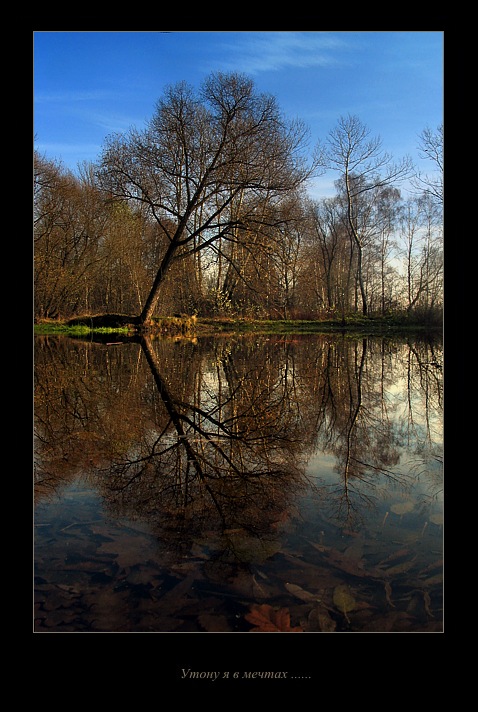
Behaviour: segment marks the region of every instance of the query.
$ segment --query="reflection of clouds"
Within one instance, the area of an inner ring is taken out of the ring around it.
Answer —
[[[313,479],[325,483],[335,482],[337,478],[335,467],[336,467],[336,456],[329,454],[325,454],[318,448],[311,456],[307,464],[307,475]]]
[[[119,513],[156,522],[158,529],[179,530],[216,526],[249,528],[264,534],[288,509],[297,492],[308,487],[319,488],[326,506],[371,507],[377,495],[384,498],[390,485],[410,488],[410,479],[431,484],[428,492],[436,492],[441,468],[432,466],[432,478],[426,469],[441,446],[441,385],[424,365],[431,361],[426,347],[422,348],[421,363],[411,358],[407,343],[350,341],[329,335],[295,339],[247,337],[233,341],[200,340],[194,344],[157,340],[139,356],[139,344],[129,343],[110,354],[103,346],[59,341],[56,348],[37,350],[36,370],[43,397],[36,412],[38,424],[38,489],[54,491],[62,481],[71,480],[81,472],[91,472],[90,484],[100,489],[109,506]],[[75,366],[78,362],[90,364],[81,374]]]

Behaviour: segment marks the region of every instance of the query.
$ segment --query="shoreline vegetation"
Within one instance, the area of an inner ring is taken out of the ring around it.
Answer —
[[[406,315],[372,316],[353,315],[342,318],[318,320],[290,319],[279,319],[275,320],[225,317],[202,317],[183,315],[153,318],[146,324],[139,325],[137,317],[120,314],[101,314],[77,317],[66,320],[37,320],[34,325],[34,334],[60,334],[76,336],[92,333],[106,334],[110,333],[133,337],[145,333],[151,336],[176,336],[195,337],[204,335],[250,333],[274,334],[348,332],[364,334],[379,334],[409,332],[442,332],[442,323],[422,322]]]

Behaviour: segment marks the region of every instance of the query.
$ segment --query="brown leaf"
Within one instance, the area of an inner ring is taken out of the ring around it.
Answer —
[[[367,632],[378,632],[382,633],[391,632],[410,631],[413,623],[413,618],[407,613],[403,611],[398,611],[394,610],[381,616],[372,616],[367,625]]]
[[[373,567],[364,568],[366,563],[358,554],[358,548],[354,547],[352,556],[331,547],[325,547],[308,540],[313,547],[325,555],[324,561],[334,567],[346,573],[354,576],[363,578],[381,576],[384,574]]]
[[[438,560],[430,564],[420,571],[420,575],[434,571],[434,570],[441,571],[443,570],[443,566],[444,560],[442,559],[438,559]]]
[[[315,602],[319,600],[318,596],[304,589],[298,585],[290,583],[285,583],[285,587],[290,593],[298,598],[303,601],[308,602]]]
[[[402,559],[403,557],[407,557],[411,552],[408,548],[402,548],[392,553],[384,559],[379,562],[378,565],[379,567],[385,564],[390,564],[394,561]]]
[[[392,589],[391,585],[389,582],[385,581],[385,593],[387,602],[391,607],[395,608],[395,606],[391,599]]]
[[[357,608],[357,602],[352,594],[349,586],[345,584],[341,584],[336,586],[333,593],[333,600],[334,604],[345,616],[348,621],[347,613]]]
[[[215,615],[207,613],[203,613],[198,616],[198,620],[201,626],[208,632],[229,632],[231,629],[228,622],[226,617],[223,615]]]
[[[336,629],[336,622],[331,617],[327,609],[320,604],[312,609],[308,617],[308,622],[310,630],[314,631],[329,632],[334,632]]]
[[[250,632],[302,632],[302,628],[299,627],[291,628],[290,623],[290,614],[288,608],[281,608],[277,610],[267,604],[258,605],[253,604],[249,613],[245,614],[245,619],[254,626]]]
[[[430,595],[427,591],[423,591],[424,601],[425,610],[428,616],[429,616],[434,619],[434,616],[431,610],[431,599]]]

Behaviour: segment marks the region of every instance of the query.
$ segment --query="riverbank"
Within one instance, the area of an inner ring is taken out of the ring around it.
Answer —
[[[54,334],[77,335],[92,333],[109,334],[136,335],[142,330],[150,334],[194,336],[219,334],[254,333],[271,334],[347,332],[358,334],[382,334],[402,332],[442,332],[442,324],[421,323],[402,315],[394,316],[372,316],[352,315],[344,319],[312,320],[268,320],[219,317],[203,318],[185,315],[170,317],[158,317],[151,321],[146,328],[140,329],[135,318],[127,315],[95,315],[75,318],[63,321],[59,320],[48,320],[38,321],[34,326],[34,334]]]

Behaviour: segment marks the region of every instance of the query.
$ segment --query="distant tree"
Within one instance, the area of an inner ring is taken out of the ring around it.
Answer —
[[[371,205],[377,198],[377,194],[384,189],[409,176],[411,172],[411,164],[409,159],[404,159],[397,164],[393,163],[391,155],[383,151],[380,137],[370,138],[370,132],[357,116],[349,115],[339,119],[336,126],[329,134],[327,141],[321,148],[321,162],[324,168],[340,171],[340,179],[336,182],[345,195],[347,223],[351,240],[356,251],[357,277],[362,303],[362,311],[364,315],[369,311],[363,271],[363,249],[371,227],[370,217],[371,213]]]
[[[348,267],[350,260],[350,244],[346,227],[346,223],[340,199],[336,196],[318,201],[311,202],[309,208],[309,242],[308,249],[310,264],[309,269],[311,282],[314,286],[315,299],[318,307],[330,313],[339,308],[343,311],[349,271]]]
[[[103,209],[103,202],[94,185],[84,175],[80,180],[58,162],[48,160],[35,151],[34,158],[34,309],[36,318],[56,318],[60,316],[70,316],[81,310],[88,309],[97,265],[101,258],[98,251],[99,239],[103,232],[107,218]]]
[[[428,127],[423,130],[419,137],[419,152],[421,157],[431,161],[435,169],[432,175],[428,174],[418,173],[415,180],[415,185],[440,206],[443,206],[444,195],[443,188],[443,174],[444,164],[443,159],[444,137],[443,125],[439,125],[435,133]]]
[[[301,121],[287,122],[281,116],[275,98],[257,93],[252,80],[242,75],[216,73],[207,78],[198,94],[184,82],[169,88],[158,102],[153,117],[144,131],[130,130],[129,134],[109,136],[102,154],[98,173],[103,189],[111,200],[130,202],[147,206],[150,216],[165,233],[166,241],[151,288],[138,318],[139,323],[149,322],[155,310],[165,277],[174,263],[223,243],[237,243],[241,229],[260,219],[260,207],[264,200],[275,202],[302,185],[312,173],[314,166],[304,156],[308,133]]]
[[[443,264],[442,233],[441,224],[436,222],[436,212],[433,198],[424,194],[421,198],[413,197],[408,200],[402,215],[400,236],[403,247],[403,260],[405,267],[406,296],[405,297],[406,309],[408,313],[417,312],[424,318],[430,319],[436,315],[440,315],[443,302]]]

